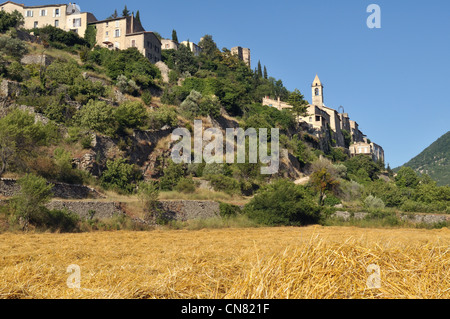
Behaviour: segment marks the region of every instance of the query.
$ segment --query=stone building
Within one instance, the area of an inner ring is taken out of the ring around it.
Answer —
[[[103,20],[90,23],[92,25],[97,29],[97,44],[110,49],[119,49],[123,50],[134,47],[136,48],[153,63],[161,62],[161,42],[153,32],[145,31],[139,20],[136,20],[133,15],[126,17],[122,17]]]
[[[278,98],[277,100],[270,99],[270,97],[266,96],[268,97],[264,97],[263,100],[262,104],[270,107],[274,107],[281,111],[281,110],[286,109],[292,109],[292,106],[284,102],[283,103],[279,97]]]
[[[234,47],[231,49],[231,53],[234,55],[238,56],[238,58],[242,61],[244,61],[251,69],[251,50],[248,48],[243,48],[239,46],[238,47]]]
[[[170,50],[170,49],[174,50],[178,50],[179,44],[178,42],[168,39],[162,39],[161,42],[161,49],[164,50]]]
[[[72,31],[77,33],[80,37],[84,37],[88,24],[97,20],[93,14],[88,12],[82,12],[79,6],[74,3],[64,4],[55,4],[35,6],[27,6],[10,1],[0,4],[0,10],[10,13],[16,10],[22,14],[24,18],[24,28],[27,29],[40,28],[50,25],[61,29],[65,31]]]
[[[350,153],[352,157],[354,157],[360,155],[364,155],[371,156],[372,158],[375,162],[380,161],[384,163],[385,161],[385,156],[383,148],[379,145],[374,143],[369,143],[367,139],[364,140],[366,141],[354,143],[350,147]]]
[[[351,135],[352,141],[350,148],[350,153],[353,157],[359,154],[371,155],[374,161],[380,160],[384,162],[384,151],[382,147],[374,143],[369,143],[366,137],[361,131],[357,122],[350,120],[349,114],[344,112],[343,107],[338,108],[343,110],[341,113],[325,105],[324,100],[324,86],[317,75],[312,84],[312,103],[308,105],[306,115],[298,118],[299,122],[308,124],[311,133],[319,138],[324,137],[324,134],[330,133],[332,138],[335,142],[334,146],[338,147],[347,148],[343,130],[346,131]],[[263,105],[274,107],[280,110],[293,108],[288,103],[282,102],[279,98],[275,100],[265,97],[263,100]]]
[[[186,46],[189,47],[192,52],[193,52],[195,56],[199,56],[202,51],[202,49],[196,44],[192,42],[188,41],[185,41],[181,42],[181,44]]]

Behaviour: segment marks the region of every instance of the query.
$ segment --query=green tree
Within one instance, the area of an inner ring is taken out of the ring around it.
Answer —
[[[8,13],[4,11],[0,11],[0,32],[2,33],[10,29],[11,28],[17,28],[22,25],[23,25],[24,21],[23,15],[16,10],[15,9],[12,13]]]
[[[18,110],[14,110],[6,116],[0,119],[0,175],[4,174],[8,168],[24,168],[26,159],[33,155],[34,150],[39,146],[49,145],[50,140],[56,135],[56,130],[54,126],[49,125],[45,126],[39,122],[36,123],[34,116],[26,112]]]
[[[329,191],[333,191],[339,184],[339,182],[333,174],[326,168],[322,168],[319,170],[314,172],[311,176],[311,181],[310,181],[313,186],[313,188],[319,192],[319,204],[323,207],[326,193]]]
[[[103,101],[98,101],[90,100],[82,109],[77,112],[75,118],[79,125],[84,128],[93,130],[111,136],[115,134],[117,130],[118,125],[115,118],[114,113],[114,108],[105,102]]]
[[[288,104],[292,106],[293,108],[293,113],[298,116],[305,116],[307,112],[308,104],[304,97],[298,89],[295,89],[289,96],[288,100]]]
[[[211,35],[205,35],[199,43],[199,47],[203,48],[202,49],[202,55],[203,55],[210,59],[214,59],[220,52],[218,48]]]
[[[47,182],[44,178],[29,174],[26,175],[18,181],[21,188],[20,193],[13,198],[13,204],[17,216],[21,219],[23,226],[23,230],[28,230],[30,219],[35,214],[39,213],[51,199],[53,195],[52,192],[54,185],[51,184],[47,185]]]
[[[142,178],[142,176],[135,165],[127,164],[125,159],[117,159],[113,161],[109,160],[107,162],[107,168],[102,174],[101,179],[100,177],[101,184],[104,188],[109,190],[113,190],[127,194],[132,194],[136,187],[136,182]]]
[[[182,102],[180,106],[180,110],[184,116],[190,119],[192,119],[199,114],[200,108],[199,110],[199,106],[202,98],[202,94],[194,90],[192,90],[187,98]]]
[[[262,62],[258,61],[257,73],[258,79],[259,79],[263,77],[263,73],[261,63]]]
[[[320,218],[320,208],[313,200],[304,187],[296,185],[290,181],[282,179],[274,182],[264,187],[245,207],[244,212],[251,218],[264,225],[271,226],[303,226],[318,223]]]
[[[378,175],[380,171],[380,169],[372,159],[370,156],[362,155],[358,155],[345,162],[344,165],[347,166],[349,178],[353,178],[352,177],[356,178],[362,174],[362,173],[366,175],[369,179],[373,181],[378,179]]]
[[[133,129],[137,129],[143,127],[147,123],[148,119],[148,114],[146,108],[140,102],[136,101],[135,102],[131,101],[128,101],[121,104],[115,111],[114,115],[116,120],[119,125],[119,131],[122,131],[127,128]]]
[[[172,41],[177,42],[175,43],[179,43],[178,36],[177,37],[177,32],[178,31],[174,30],[172,32]]]
[[[169,160],[169,163],[167,167],[163,172],[163,176],[160,180],[160,184],[161,190],[167,191],[171,191],[179,182],[184,175],[184,171],[183,166],[179,164],[175,164],[172,160]]]
[[[268,74],[266,66],[264,66],[264,79],[268,80],[266,79],[268,79]]]
[[[137,10],[135,18],[137,22],[138,21],[140,23],[141,23],[140,16],[140,12],[141,11]]]
[[[126,17],[130,16],[130,12],[127,7],[126,4],[122,12],[122,17]]]
[[[86,30],[85,33],[84,38],[89,45],[90,48],[92,48],[96,45],[97,41],[96,39],[97,33],[97,29],[92,25],[88,25]]]
[[[419,185],[420,179],[416,172],[413,169],[409,167],[402,167],[397,174],[396,178],[395,176],[395,181],[398,187],[405,188],[415,188]]]
[[[158,200],[160,192],[158,185],[154,182],[142,182],[138,184],[138,196],[143,204],[145,210],[147,214],[150,214],[156,210],[157,210],[158,206]]]

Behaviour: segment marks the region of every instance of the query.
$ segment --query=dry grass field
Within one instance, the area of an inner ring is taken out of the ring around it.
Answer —
[[[305,228],[285,228],[231,229],[192,231],[104,232],[77,234],[0,234],[0,298],[37,298],[116,299],[159,298],[182,299],[200,298],[215,299],[227,298],[238,299],[257,299],[387,298],[450,298],[450,230],[383,229],[366,229],[316,226]],[[69,289],[67,285],[67,267],[74,264],[81,268],[81,289]],[[367,270],[370,265],[377,265],[380,270],[381,288],[368,289],[367,279],[372,275]]]

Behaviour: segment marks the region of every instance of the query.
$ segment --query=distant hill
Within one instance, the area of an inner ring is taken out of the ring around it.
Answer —
[[[437,181],[439,186],[450,185],[450,131],[449,131],[426,149],[419,155],[404,165],[405,166],[413,168],[417,172],[430,175],[433,179]]]

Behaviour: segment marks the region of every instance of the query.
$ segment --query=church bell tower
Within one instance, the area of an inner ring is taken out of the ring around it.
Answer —
[[[324,99],[323,88],[324,88],[318,76],[317,74],[312,85],[312,105],[323,107],[324,105]]]

